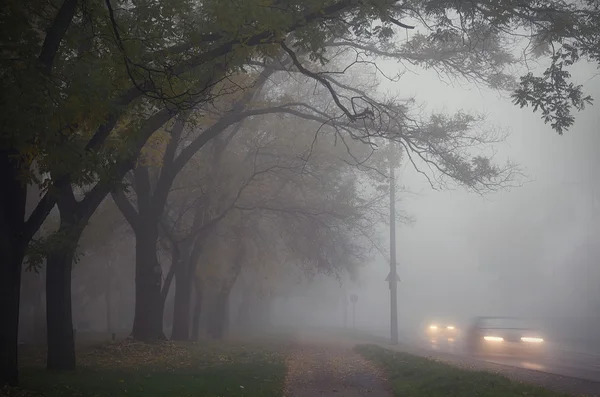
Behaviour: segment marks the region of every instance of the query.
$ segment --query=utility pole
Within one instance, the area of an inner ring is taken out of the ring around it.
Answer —
[[[343,324],[344,328],[348,328],[347,327],[348,307],[349,305],[348,297],[345,289],[343,289],[343,298],[342,302],[343,306]]]
[[[352,328],[354,331],[355,327],[355,306],[358,299],[358,296],[355,294],[351,294],[350,299],[352,303]]]
[[[590,274],[590,269],[592,260],[596,261],[594,253],[590,252],[592,246],[591,241],[595,239],[596,223],[596,189],[595,182],[593,179],[589,184],[591,191],[591,212],[588,230],[587,253],[588,258],[587,262],[586,271],[586,290],[588,303],[592,300],[591,285],[590,285],[592,278]]]
[[[390,299],[391,299],[390,306],[391,311],[390,318],[391,344],[395,345],[398,344],[398,324],[397,301],[397,281],[396,258],[396,231],[395,196],[395,185],[393,145],[390,143],[389,147],[390,179],[390,273],[389,277]]]

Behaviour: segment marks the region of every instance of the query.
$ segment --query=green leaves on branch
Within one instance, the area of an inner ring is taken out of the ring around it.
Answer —
[[[519,88],[512,94],[513,102],[521,107],[531,106],[534,112],[540,111],[545,123],[550,123],[552,128],[562,135],[575,121],[572,109],[579,111],[583,110],[587,104],[592,104],[592,97],[583,93],[582,86],[569,81],[571,75],[566,68],[579,60],[578,49],[565,44],[562,49],[552,56],[552,63],[542,76],[536,76],[530,72],[521,78]]]

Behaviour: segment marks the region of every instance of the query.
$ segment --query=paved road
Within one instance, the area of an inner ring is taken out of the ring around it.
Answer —
[[[570,358],[563,358],[559,357],[532,359],[500,358],[485,358],[484,360],[489,362],[507,365],[550,373],[600,382],[600,366],[584,361],[574,361]],[[566,354],[567,357],[570,355]]]
[[[556,351],[553,356],[544,359],[528,360],[506,357],[482,358],[474,358],[464,355],[459,347],[434,346],[422,341],[409,343],[405,340],[403,345],[392,348],[419,355],[432,357],[460,367],[472,370],[483,370],[501,374],[519,381],[536,384],[559,391],[578,396],[600,397],[600,369],[590,363],[590,356],[583,357],[563,352],[559,356]],[[591,356],[595,360],[596,356]]]
[[[600,382],[600,355],[588,353],[570,351],[570,350],[549,347],[547,353],[538,357],[530,357],[494,356],[478,357],[475,359],[487,362],[550,373]],[[444,353],[449,353],[462,356],[464,352],[460,345],[444,343],[442,344],[437,344],[427,340],[411,341],[411,344],[433,351],[438,351]]]
[[[521,359],[510,357],[480,357],[474,362],[481,361],[496,364],[555,374],[563,376],[583,379],[600,382],[600,355],[596,354],[581,352],[577,352],[568,349],[550,348],[545,357]],[[464,357],[464,350],[458,340],[453,343],[449,343],[445,341],[440,341],[433,343],[429,338],[423,337],[401,337],[401,342],[408,346],[412,346],[427,350],[432,353],[436,352]],[[369,332],[382,337],[388,338],[389,334],[387,330],[369,330]]]
[[[600,355],[571,352],[557,349],[545,359],[520,359],[508,357],[473,358],[463,354],[463,350],[458,344],[450,346],[446,344],[432,344],[430,340],[425,338],[401,338],[400,345],[394,347],[386,343],[378,343],[383,347],[405,351],[412,354],[435,358],[453,365],[472,370],[483,370],[501,374],[519,381],[536,384],[559,391],[578,396],[600,396]],[[387,330],[363,330],[369,333],[385,339],[389,337]]]

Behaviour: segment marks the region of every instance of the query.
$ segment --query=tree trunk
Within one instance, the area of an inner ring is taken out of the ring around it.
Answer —
[[[237,318],[238,316],[238,324],[243,330],[248,331],[255,332],[264,330],[270,326],[270,297],[264,297],[262,298],[256,295],[256,291],[249,291],[244,294],[244,298],[238,309]]]
[[[231,291],[224,288],[218,292],[217,296],[211,308],[207,329],[209,336],[215,339],[220,339],[224,336],[226,325],[227,308],[229,301],[229,292]]]
[[[76,365],[75,354],[75,346],[72,317],[71,284],[71,271],[77,243],[62,245],[53,249],[47,256],[46,285],[47,329],[47,343],[48,347],[47,362],[47,369],[56,370],[74,370]]]
[[[164,305],[161,292],[162,276],[162,270],[156,254],[158,237],[157,228],[157,223],[149,222],[136,230],[136,296],[134,320],[132,338],[143,341],[162,340],[166,339],[163,332],[163,313]]]
[[[41,344],[45,343],[46,339],[47,331],[45,319],[46,315],[44,298],[45,292],[45,276],[41,275],[45,273],[45,269],[42,269],[44,273],[40,273],[39,282],[38,287],[36,293],[36,298],[34,304],[34,340],[36,344]]]
[[[189,256],[186,251],[182,248],[182,257],[177,267],[175,274],[176,285],[174,301],[173,324],[172,334],[171,338],[174,340],[184,341],[189,339],[190,335],[190,313],[192,284],[194,275],[190,273]]]
[[[271,306],[272,300],[271,296],[267,296],[262,299],[261,300],[259,308],[259,326],[261,330],[267,330],[271,325]]]
[[[251,329],[250,319],[251,311],[250,313],[251,307],[251,300],[247,298],[247,294],[244,293],[242,301],[238,308],[236,320],[236,326],[238,329],[247,330]]]
[[[190,340],[190,313],[192,294],[192,285],[196,276],[196,267],[201,253],[204,234],[200,233],[193,241],[193,244],[186,243],[182,244],[181,251],[180,261],[176,274],[176,286],[174,306],[174,318],[172,339],[176,340]],[[199,312],[198,316],[200,316],[201,305],[201,301],[197,308]],[[196,220],[193,225],[197,227]],[[200,218],[197,213],[196,219]]]
[[[229,322],[229,298],[232,290],[241,272],[241,266],[245,253],[244,245],[240,244],[231,270],[230,278],[223,283],[220,290],[217,294],[216,300],[213,306],[209,317],[208,326],[208,332],[210,336],[216,339],[221,339],[224,335]]]
[[[199,338],[199,332],[200,322],[202,307],[202,303],[203,295],[200,281],[197,280],[194,284],[195,294],[195,301],[192,318],[192,329],[191,340],[196,342]]]
[[[111,305],[112,299],[111,286],[113,266],[112,261],[108,260],[106,263],[105,276],[105,293],[104,295],[106,315],[106,331],[109,337],[114,330],[112,322],[112,309]]]
[[[18,383],[18,335],[20,292],[22,256],[17,252],[9,252],[10,256],[4,256],[5,252],[3,252],[3,260],[1,267],[0,280],[0,315],[3,320],[3,324],[0,328],[0,351],[2,351],[0,365],[0,388],[7,384],[16,386]]]
[[[18,385],[18,337],[20,294],[22,266],[25,253],[26,244],[21,237],[24,230],[24,224],[27,188],[19,178],[19,168],[10,158],[11,153],[6,150],[0,150],[0,179],[2,183],[0,190],[0,315],[3,323],[0,327],[0,389],[5,385]]]
[[[111,296],[110,279],[108,279],[107,284],[107,288],[105,294],[106,319],[106,331],[109,335],[112,334],[113,330],[112,320],[111,301]]]

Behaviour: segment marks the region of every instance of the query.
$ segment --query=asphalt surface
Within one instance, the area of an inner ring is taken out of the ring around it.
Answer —
[[[365,367],[365,363],[353,365],[354,369],[349,377],[347,370],[337,369],[325,375],[325,368],[340,368],[339,363],[348,361],[350,347],[362,343],[374,343],[388,349],[401,351],[441,361],[465,369],[477,371],[485,371],[502,375],[519,382],[534,384],[553,390],[576,396],[600,397],[600,367],[598,363],[600,355],[556,349],[544,357],[533,358],[501,357],[474,357],[463,354],[463,348],[457,344],[452,346],[436,344],[432,346],[426,338],[415,338],[411,340],[401,337],[399,345],[390,345],[388,332],[378,330],[362,330],[352,336],[340,336],[330,332],[324,333],[329,336],[325,338],[319,333],[308,333],[299,345],[317,347],[328,352],[324,355],[308,355],[319,359],[310,366],[317,370],[312,372],[318,376],[302,376],[305,380],[310,379],[309,384],[288,379],[288,392],[286,396],[301,397],[312,395],[337,395],[342,390],[360,395],[367,393],[373,396],[386,396],[388,392],[382,384],[382,374],[375,374],[373,368]],[[334,348],[345,348],[345,353],[332,360],[326,357],[335,357]],[[343,383],[338,382],[340,372],[346,372]],[[308,356],[299,353],[299,358]],[[297,362],[306,362],[305,358]]]
[[[544,353],[537,356],[524,356],[500,355],[500,354],[476,357],[475,360],[483,361],[497,364],[550,373],[565,376],[600,382],[600,355],[590,353],[576,352],[549,346]],[[438,352],[464,356],[464,350],[459,344],[447,343],[437,343],[430,341],[423,340],[418,343],[412,343],[418,346],[429,350]]]
[[[431,341],[424,338],[410,341],[405,338],[399,346],[383,346],[385,347],[404,351],[414,354],[429,357],[471,370],[483,370],[501,374],[518,381],[537,384],[555,390],[578,396],[600,396],[600,356],[596,354],[589,354],[557,349],[550,349],[544,356],[536,357],[521,357],[501,356],[473,357],[465,355],[461,346],[457,344],[431,343]]]

